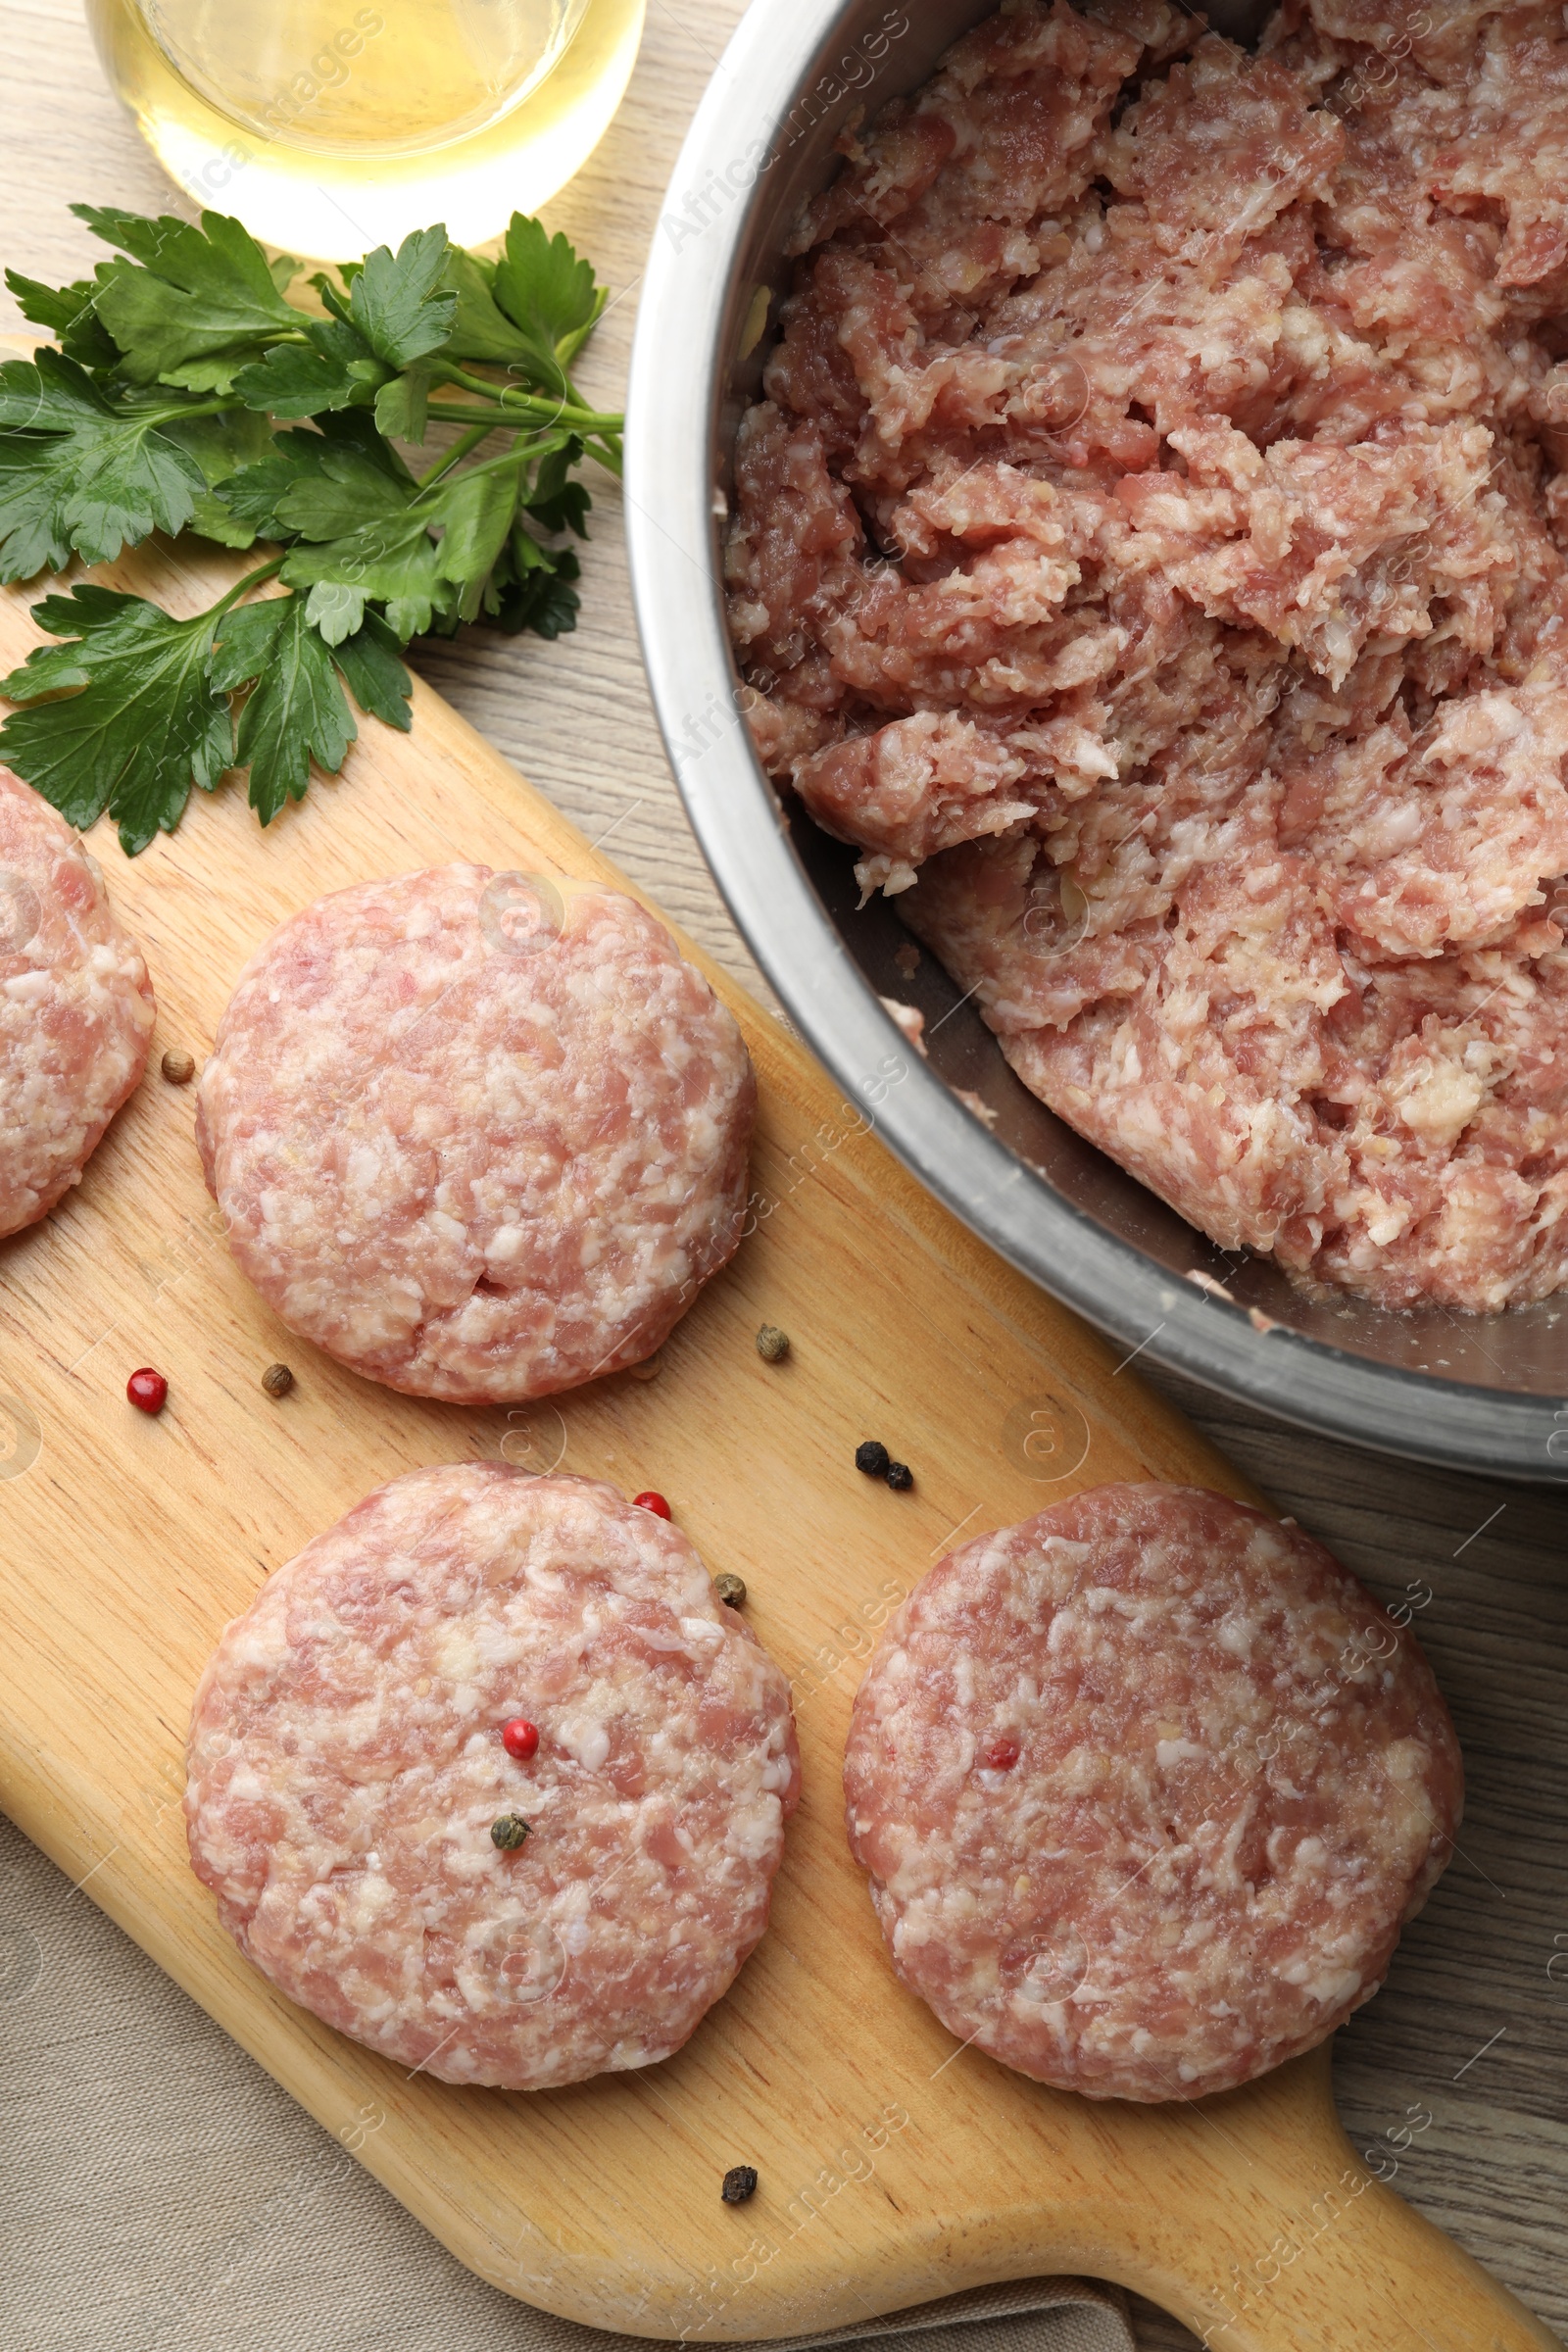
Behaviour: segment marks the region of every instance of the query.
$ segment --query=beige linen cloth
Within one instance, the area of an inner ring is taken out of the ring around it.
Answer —
[[[466,2272],[196,2007],[9,1823],[0,1816],[0,2352],[639,2352],[638,2340],[592,2330],[519,2305]],[[914,2336],[908,2352],[1134,2352],[1126,2304],[1115,2290],[1068,2279],[1035,2279],[959,2296],[793,2345]]]

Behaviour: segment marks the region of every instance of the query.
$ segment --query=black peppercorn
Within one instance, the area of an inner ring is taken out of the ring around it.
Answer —
[[[885,1446],[877,1441],[864,1441],[858,1446],[855,1457],[856,1468],[865,1475],[874,1478],[885,1478],[889,1472],[891,1458]]]
[[[519,1849],[531,1832],[531,1825],[516,1814],[505,1814],[492,1823],[490,1833],[493,1843],[505,1852]]]
[[[903,1462],[889,1461],[886,1473],[887,1485],[896,1492],[909,1492],[914,1484],[911,1470]]]
[[[746,2165],[732,2167],[724,2176],[721,2188],[721,2197],[726,2204],[737,2205],[748,2201],[756,2191],[760,2180],[756,2168]]]

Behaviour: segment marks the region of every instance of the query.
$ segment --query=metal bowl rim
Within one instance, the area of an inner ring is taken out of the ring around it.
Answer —
[[[807,1042],[858,1107],[881,1088],[875,1128],[920,1182],[1011,1263],[1122,1346],[1208,1388],[1361,1448],[1533,1484],[1568,1481],[1568,1401],[1423,1376],[1283,1329],[1260,1335],[1244,1312],[1206,1295],[1079,1210],[975,1121],[906,1045],[861,974],[801,866],[735,703],[738,678],[724,617],[719,553],[720,410],[729,368],[719,365],[739,300],[735,279],[784,128],[821,77],[824,57],[858,12],[853,0],[801,0],[787,13],[757,0],[734,34],[690,127],[655,235],[643,284],[628,390],[626,525],[634,605],[656,713],[685,808],[712,875],[742,935]],[[693,742],[696,717],[729,711],[716,741]],[[718,188],[719,211],[695,207],[682,193]],[[882,1075],[888,1060],[905,1061],[907,1074],[889,1086]]]

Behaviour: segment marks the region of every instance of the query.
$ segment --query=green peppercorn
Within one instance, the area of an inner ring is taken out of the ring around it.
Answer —
[[[758,1352],[767,1362],[778,1362],[788,1355],[790,1348],[789,1336],[779,1327],[764,1323],[758,1332],[756,1342]]]
[[[722,1572],[712,1579],[715,1595],[725,1605],[737,1609],[745,1605],[747,1594],[746,1585],[740,1577],[730,1572]]]
[[[505,1852],[519,1849],[531,1832],[531,1824],[516,1814],[504,1814],[492,1823],[490,1833],[493,1843]]]

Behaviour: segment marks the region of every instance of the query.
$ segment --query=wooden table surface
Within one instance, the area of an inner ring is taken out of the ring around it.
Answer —
[[[1342,2110],[1369,2163],[1472,2250],[1559,2330],[1568,2330],[1568,1588],[1561,1496],[1362,1456],[1152,1373],[1235,1458],[1390,1601],[1406,1595],[1452,1708],[1469,1765],[1469,1803],[1460,1855],[1402,1945],[1387,1989],[1340,2036],[1336,2079]],[[590,835],[613,838],[613,855],[729,968],[765,994],[725,914],[683,818],[651,714],[630,612],[617,499],[607,484],[584,567],[582,626],[556,646],[472,631],[420,657],[423,673]],[[77,274],[100,251],[65,209],[81,199],[154,211],[171,203],[169,186],[106,93],[74,0],[0,0],[0,260],[45,279]],[[614,300],[581,373],[587,391],[611,402],[622,385],[646,243],[689,116],[742,8],[739,0],[651,0],[645,48],[621,118],[583,174],[548,212],[595,260]],[[1138,2313],[1141,2344],[1172,2347],[1192,2339],[1148,2308]],[[0,290],[0,333],[19,323]]]

